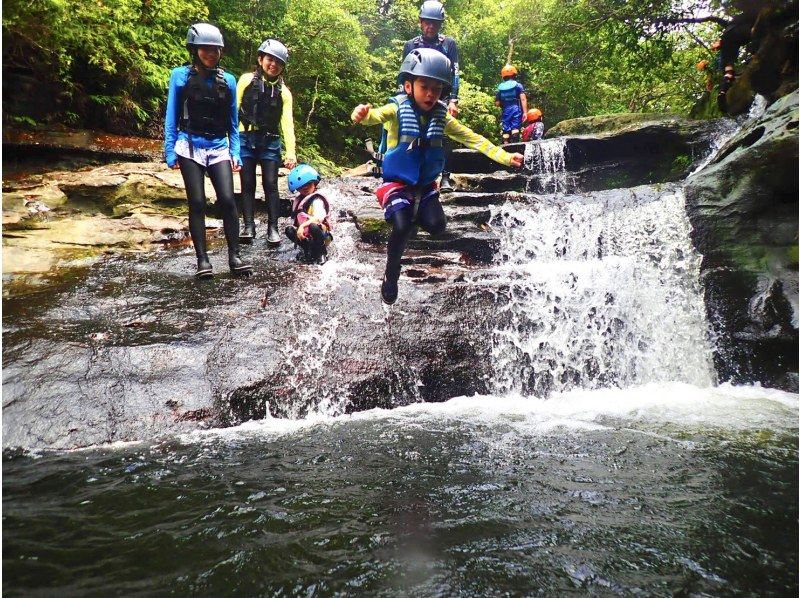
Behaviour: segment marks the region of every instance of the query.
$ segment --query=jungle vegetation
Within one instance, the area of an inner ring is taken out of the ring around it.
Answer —
[[[301,160],[325,156],[343,163],[363,162],[362,140],[374,132],[350,125],[349,114],[355,104],[366,101],[379,105],[392,93],[403,41],[418,34],[418,0],[6,0],[3,4],[3,41],[4,123],[44,123],[159,136],[170,69],[188,60],[184,44],[188,24],[199,21],[215,23],[223,32],[227,44],[222,66],[237,76],[254,68],[256,47],[267,37],[279,37],[292,52],[285,78],[295,97],[295,116]],[[711,58],[710,43],[720,35],[721,23],[712,19],[694,23],[698,14],[727,18],[738,9],[715,0],[705,5],[665,0],[446,0],[447,20],[443,32],[454,37],[460,45],[462,78],[461,119],[480,133],[497,137],[497,112],[493,100],[501,66],[508,60],[518,67],[531,105],[542,108],[548,127],[565,118],[621,112],[687,112],[703,88],[703,74],[694,69],[698,59]]]

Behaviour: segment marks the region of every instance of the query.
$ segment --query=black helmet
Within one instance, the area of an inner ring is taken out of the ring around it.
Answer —
[[[223,37],[219,29],[215,26],[208,23],[197,23],[190,26],[188,31],[186,44],[189,49],[200,46],[216,46],[224,49],[224,42]]]
[[[445,11],[442,3],[435,0],[426,0],[422,5],[420,9],[419,18],[422,19],[437,21],[445,21]]]
[[[443,93],[447,93],[452,86],[452,63],[446,56],[437,50],[429,48],[419,48],[411,51],[405,58],[402,63],[398,77],[398,81],[401,85],[405,80],[417,77],[427,77],[440,81],[445,84],[445,89]]]

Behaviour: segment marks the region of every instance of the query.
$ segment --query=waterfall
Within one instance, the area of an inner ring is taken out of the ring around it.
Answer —
[[[682,189],[665,184],[574,195],[530,196],[530,204],[507,203],[493,210],[491,223],[502,239],[493,276],[496,290],[497,318],[492,335],[493,382],[496,393],[518,392],[539,397],[574,388],[624,387],[654,382],[678,381],[703,386],[713,385],[715,378],[699,275],[700,258],[693,249]]]
[[[537,172],[542,191],[555,193],[568,191],[569,181],[566,165],[566,138],[561,137],[552,139],[544,139],[528,142],[525,147],[524,162],[525,170],[532,170]]]

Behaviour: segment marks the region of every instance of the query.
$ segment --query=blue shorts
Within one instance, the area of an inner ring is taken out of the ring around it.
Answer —
[[[521,109],[517,104],[503,109],[501,121],[502,121],[502,130],[506,132],[520,129],[524,119],[524,116]]]
[[[240,146],[240,155],[243,161],[246,158],[254,159],[258,161],[268,160],[281,163],[281,155],[282,145],[280,137],[268,137],[262,141],[260,151],[257,147],[257,143],[262,136],[256,132],[242,132],[240,135],[241,148]]]

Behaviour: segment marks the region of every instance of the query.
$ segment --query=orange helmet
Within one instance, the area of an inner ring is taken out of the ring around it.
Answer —
[[[527,111],[527,121],[532,123],[537,121],[542,118],[542,112],[538,108],[534,108]]]
[[[518,73],[517,68],[509,64],[506,64],[501,70],[501,77],[505,78],[506,77],[516,76]]]
[[[722,45],[722,44],[721,40],[715,40],[711,45],[711,49],[715,51],[720,49]]]
[[[702,59],[704,60],[700,60],[697,64],[696,67],[698,71],[702,71],[706,70],[709,66],[710,64],[709,60]]]

